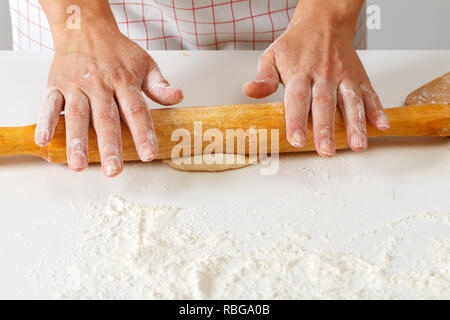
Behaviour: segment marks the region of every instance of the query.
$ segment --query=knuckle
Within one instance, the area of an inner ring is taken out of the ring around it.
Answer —
[[[375,99],[379,97],[378,96],[376,92],[372,89],[370,89],[366,91],[366,94],[370,97]]]
[[[70,118],[84,118],[89,116],[89,107],[85,105],[77,104],[69,104],[66,109],[65,112],[66,116]]]
[[[349,119],[354,121],[356,123],[365,123],[366,117],[365,111],[363,105],[357,105],[356,107],[351,109],[350,114],[351,112],[351,116],[349,116]]]
[[[297,128],[304,129],[306,125],[306,122],[307,118],[305,117],[300,116],[299,118],[295,118],[289,117],[286,119],[286,127],[289,128]]]
[[[358,123],[354,124],[349,127],[350,134],[358,133],[359,134],[366,135],[367,133],[365,122],[363,123]]]
[[[316,135],[324,137],[331,137],[333,133],[332,128],[330,125],[322,124],[315,126],[315,131]]]
[[[302,108],[309,105],[311,98],[310,94],[300,91],[292,91],[288,90],[290,91],[288,95],[286,95],[286,101],[287,105],[292,106],[297,108],[300,105]]]
[[[110,123],[115,123],[118,121],[118,117],[117,112],[111,109],[104,109],[106,110],[99,111],[95,116],[97,122]]]
[[[299,103],[304,104],[308,103],[308,102],[310,98],[310,96],[309,95],[302,92],[297,92],[295,95],[296,98]]]
[[[260,70],[262,66],[267,65],[270,61],[270,56],[266,53],[264,53],[260,55],[258,59],[258,66]]]
[[[90,72],[84,75],[83,74],[83,79],[90,80],[88,81],[95,84],[99,84],[103,83],[104,77],[102,73],[96,70],[92,71],[90,71]]]
[[[100,137],[100,142],[101,148],[100,146],[100,151],[103,156],[112,156],[110,155],[116,156],[120,156],[122,152],[121,149],[120,145],[118,143],[114,141],[110,141],[106,139],[105,138],[103,134],[101,134]]]
[[[101,96],[97,97],[98,98],[94,100],[99,108],[97,109],[108,110],[112,110],[117,109],[117,105],[115,100],[112,96],[104,95],[102,94]]]
[[[69,94],[66,104],[66,112],[70,112],[83,113],[89,111],[89,101],[87,97],[83,94],[81,93],[77,93],[72,95]]]
[[[44,94],[44,98],[54,97],[58,97],[62,96],[62,95],[59,89],[55,86],[48,86],[45,91]]]
[[[46,91],[42,104],[44,107],[53,108],[57,106],[59,106],[63,104],[64,98],[62,94],[58,89],[54,88],[48,88]]]
[[[334,72],[334,68],[329,62],[325,62],[321,64],[317,72],[318,76],[323,79],[326,80],[331,80],[333,77]]]
[[[330,71],[332,66],[331,62],[327,59],[328,60],[323,61],[320,63],[320,67],[319,70],[326,72]]]
[[[358,108],[362,105],[363,105],[363,101],[362,96],[358,94],[354,94],[347,97],[347,104],[349,104],[351,106]]]
[[[41,123],[40,125],[48,128],[52,128],[56,127],[57,123],[58,125],[59,118],[51,117],[49,118],[48,119],[46,123]]]
[[[104,77],[93,80],[91,81],[87,87],[83,86],[82,89],[90,96],[94,96],[98,94],[99,91],[102,94],[111,94],[113,91],[110,85],[106,84]]]
[[[297,86],[302,87],[309,83],[310,86],[312,78],[311,77],[308,73],[302,72],[302,68],[298,69],[300,70],[294,70],[294,73],[292,77],[289,82],[289,83],[293,83]]]
[[[364,102],[365,100],[368,104],[367,107],[369,108],[367,109],[372,109],[379,110],[383,109],[383,107],[379,98],[378,95],[373,88],[365,88],[361,87],[363,88],[361,89],[364,95]]]
[[[372,96],[377,96],[376,92],[375,91],[371,85],[372,84],[362,83],[360,86],[362,92],[367,95]]]
[[[326,94],[322,93],[314,96],[314,99],[317,104],[330,105],[332,105],[336,103],[336,101],[335,97],[331,94]]]
[[[116,68],[112,73],[112,79],[113,83],[122,84],[128,84],[133,83],[135,78],[133,74],[124,67],[123,66]]]
[[[357,82],[353,80],[356,79],[357,79],[354,74],[350,70],[343,67],[336,69],[336,74],[339,74],[339,78],[345,80],[346,80],[350,83],[355,83],[357,86]]]
[[[349,117],[349,124],[354,127],[361,128],[365,127],[365,123],[366,125],[365,119],[363,119],[357,115],[353,115],[355,116]]]
[[[146,106],[142,104],[133,104],[128,106],[127,105],[126,111],[127,115],[131,117],[143,116],[148,110]]]

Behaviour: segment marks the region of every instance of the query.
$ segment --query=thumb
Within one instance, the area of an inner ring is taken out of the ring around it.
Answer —
[[[277,90],[279,85],[280,79],[279,74],[277,70],[274,57],[272,51],[269,50],[262,54],[259,59],[258,68],[258,72],[254,80],[246,83],[243,89],[247,96],[255,98],[263,98],[272,94]]]
[[[158,103],[162,105],[173,105],[179,103],[183,98],[183,93],[181,89],[171,86],[167,80],[163,76],[158,66],[154,65],[150,70],[143,84],[142,88],[144,92],[149,98]]]

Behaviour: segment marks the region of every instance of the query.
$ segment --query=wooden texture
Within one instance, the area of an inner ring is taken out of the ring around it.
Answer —
[[[315,150],[311,127],[311,118],[308,128],[308,144],[302,148],[293,148],[286,139],[285,130],[285,124],[284,103],[269,103],[268,104],[236,105],[201,107],[156,109],[151,111],[154,122],[159,145],[158,159],[171,159],[172,148],[180,142],[170,140],[174,130],[183,128],[191,134],[192,154],[198,154],[202,152],[198,148],[194,151],[194,121],[201,122],[203,134],[208,129],[219,129],[225,138],[227,129],[239,129],[246,130],[250,128],[259,129],[279,129],[279,152],[298,152]],[[450,105],[438,104],[431,105],[411,106],[387,109],[386,112],[391,123],[391,128],[383,132],[377,130],[369,124],[368,129],[368,137],[391,136],[450,136]],[[35,145],[33,139],[35,126],[0,128],[0,156],[29,155],[38,156],[54,163],[66,163],[65,122],[62,115],[52,141],[48,146],[42,148]],[[129,131],[122,123],[123,148],[124,160],[129,161],[139,159]],[[339,111],[336,115],[335,137],[337,150],[348,148],[344,122]],[[90,127],[89,138],[89,162],[96,162],[100,161],[95,132]],[[268,145],[267,152],[271,151],[270,142],[263,139],[261,145]],[[209,141],[203,141],[203,149],[210,143]],[[245,152],[248,153],[248,140]]]
[[[406,106],[407,105],[436,104],[450,104],[450,72],[430,82],[410,93],[407,97],[405,101]]]

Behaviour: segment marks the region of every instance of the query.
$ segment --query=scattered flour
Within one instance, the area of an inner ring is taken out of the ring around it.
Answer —
[[[210,227],[206,221],[207,213],[201,209],[189,209],[164,206],[149,206],[130,203],[118,197],[111,197],[107,205],[93,209],[90,216],[95,226],[85,232],[85,238],[80,241],[79,254],[66,270],[68,277],[60,284],[57,298],[70,299],[263,299],[401,299],[405,298],[450,299],[450,243],[449,238],[433,242],[419,261],[420,268],[397,270],[392,263],[401,238],[396,237],[391,238],[380,253],[381,257],[377,263],[370,262],[355,254],[324,249],[307,250],[303,244],[311,239],[311,234],[300,234],[286,228],[286,233],[282,234],[254,229],[250,225],[246,241],[242,241],[226,230],[218,231]],[[435,215],[419,217],[437,220]],[[273,238],[277,241],[265,241]]]

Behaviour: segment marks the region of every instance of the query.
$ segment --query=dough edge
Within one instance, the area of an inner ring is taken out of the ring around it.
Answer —
[[[174,169],[182,171],[201,172],[218,172],[237,169],[243,168],[257,163],[257,157],[254,156],[252,157],[246,155],[238,154],[216,154],[216,156],[223,156],[224,161],[225,163],[225,156],[233,156],[233,160],[232,163],[226,163],[220,164],[214,163],[210,164],[205,162],[205,158],[215,156],[207,154],[209,155],[197,155],[178,159],[190,158],[190,164],[184,163],[175,163],[172,159],[168,160],[164,160],[164,162]],[[201,163],[194,163],[200,159],[201,159]]]

